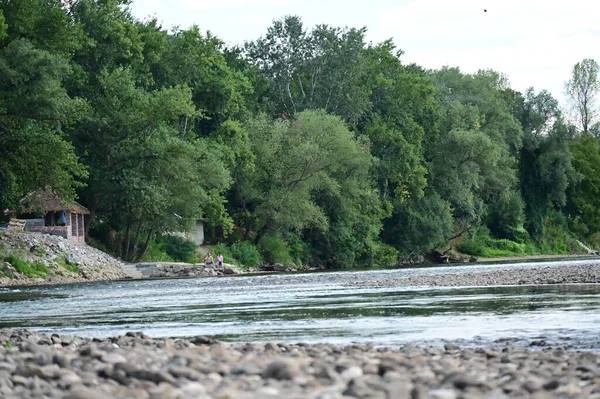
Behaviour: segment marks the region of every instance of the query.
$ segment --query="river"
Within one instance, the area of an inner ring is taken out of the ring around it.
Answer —
[[[25,328],[44,332],[92,337],[104,337],[121,335],[128,331],[141,331],[153,337],[183,337],[199,335],[211,336],[230,342],[272,341],[283,342],[321,342],[338,343],[369,342],[386,345],[405,344],[440,344],[448,340],[474,345],[506,340],[518,345],[528,345],[533,341],[545,340],[549,345],[558,344],[581,349],[598,346],[600,326],[600,285],[574,285],[434,288],[428,287],[357,288],[349,286],[350,282],[367,281],[402,273],[428,273],[435,269],[414,269],[285,274],[185,279],[140,280],[12,289],[0,289],[0,328]],[[456,267],[456,272],[488,267],[510,267],[510,265]]]

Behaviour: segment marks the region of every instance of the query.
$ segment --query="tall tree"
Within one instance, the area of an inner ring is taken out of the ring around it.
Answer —
[[[320,25],[307,32],[298,16],[289,16],[276,21],[269,27],[266,36],[245,44],[245,52],[251,64],[257,67],[270,81],[270,95],[265,99],[267,108],[272,115],[293,118],[301,111],[322,109],[328,112],[339,116],[352,125],[357,123],[359,119],[369,109],[368,88],[362,83],[366,73],[364,51],[366,29],[343,29]]]
[[[531,88],[526,91],[524,98],[520,93],[515,93],[513,98],[515,115],[520,121],[523,128],[523,144],[521,151],[519,163],[520,191],[524,201],[526,220],[525,226],[530,235],[537,243],[543,239],[546,221],[552,209],[560,209],[566,205],[566,194],[568,186],[577,180],[577,174],[572,165],[572,157],[569,145],[573,132],[564,120],[557,101],[546,91],[536,92]]]
[[[566,92],[577,115],[579,125],[583,132],[587,134],[593,125],[599,112],[597,103],[596,102],[599,91],[600,93],[599,67],[598,63],[593,59],[585,59],[579,62],[573,67],[571,79],[565,83],[565,88]]]
[[[48,186],[66,199],[74,199],[75,189],[86,176],[85,168],[80,164],[71,144],[65,141],[64,128],[79,118],[86,106],[83,101],[69,97],[63,85],[71,72],[68,60],[69,45],[61,41],[70,26],[64,12],[57,4],[50,1],[25,1],[21,2],[0,2],[0,14],[5,18],[0,24],[0,140],[0,206],[16,206],[19,198],[29,191]]]

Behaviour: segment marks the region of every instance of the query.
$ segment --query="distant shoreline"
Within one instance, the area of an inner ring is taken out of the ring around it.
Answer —
[[[476,263],[484,263],[507,262],[513,261],[517,262],[533,260],[545,260],[552,261],[550,260],[573,259],[580,258],[584,259],[589,258],[593,259],[596,258],[600,259],[597,255],[589,254],[569,254],[565,255],[537,255],[517,256],[505,257],[483,258],[478,258]]]

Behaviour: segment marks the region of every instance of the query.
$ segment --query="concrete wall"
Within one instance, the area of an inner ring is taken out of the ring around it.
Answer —
[[[204,240],[204,236],[203,221],[197,221],[192,231],[186,232],[173,232],[168,234],[176,236],[187,239],[193,242],[198,245],[203,245]]]
[[[187,239],[188,239],[192,241],[198,245],[203,245],[204,239],[204,234],[203,221],[197,221],[194,230],[187,233],[186,235]]]

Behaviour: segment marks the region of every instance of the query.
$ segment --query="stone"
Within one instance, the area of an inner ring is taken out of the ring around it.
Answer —
[[[342,380],[346,381],[346,382],[359,377],[363,376],[363,371],[360,367],[356,366],[352,366],[342,371],[341,376]]]
[[[196,397],[202,396],[206,394],[206,389],[203,384],[202,384],[198,382],[191,382],[185,384],[181,386],[181,391],[186,395],[189,397],[198,398]]]
[[[445,350],[448,351],[456,351],[460,350],[460,347],[457,345],[453,343],[446,343],[444,346]]]
[[[440,389],[436,390],[430,391],[429,396],[432,399],[455,399],[457,398],[457,394],[452,390],[448,389]]]
[[[294,362],[286,359],[287,360],[277,360],[270,363],[265,369],[262,374],[262,377],[266,379],[271,378],[279,380],[291,380],[298,377],[302,376],[302,373],[298,365]]]
[[[12,373],[16,368],[16,367],[14,364],[6,362],[0,362],[0,371],[4,370],[10,372],[8,373]]]
[[[167,371],[176,378],[183,378],[194,381],[199,381],[203,375],[199,372],[191,368],[187,367],[172,367]]]
[[[96,390],[93,390],[83,386],[79,386],[70,392],[64,396],[64,399],[111,399],[110,396]]]
[[[126,363],[127,361],[125,357],[117,353],[112,352],[110,353],[103,353],[100,358],[101,361],[105,363],[113,364],[120,363]]]

